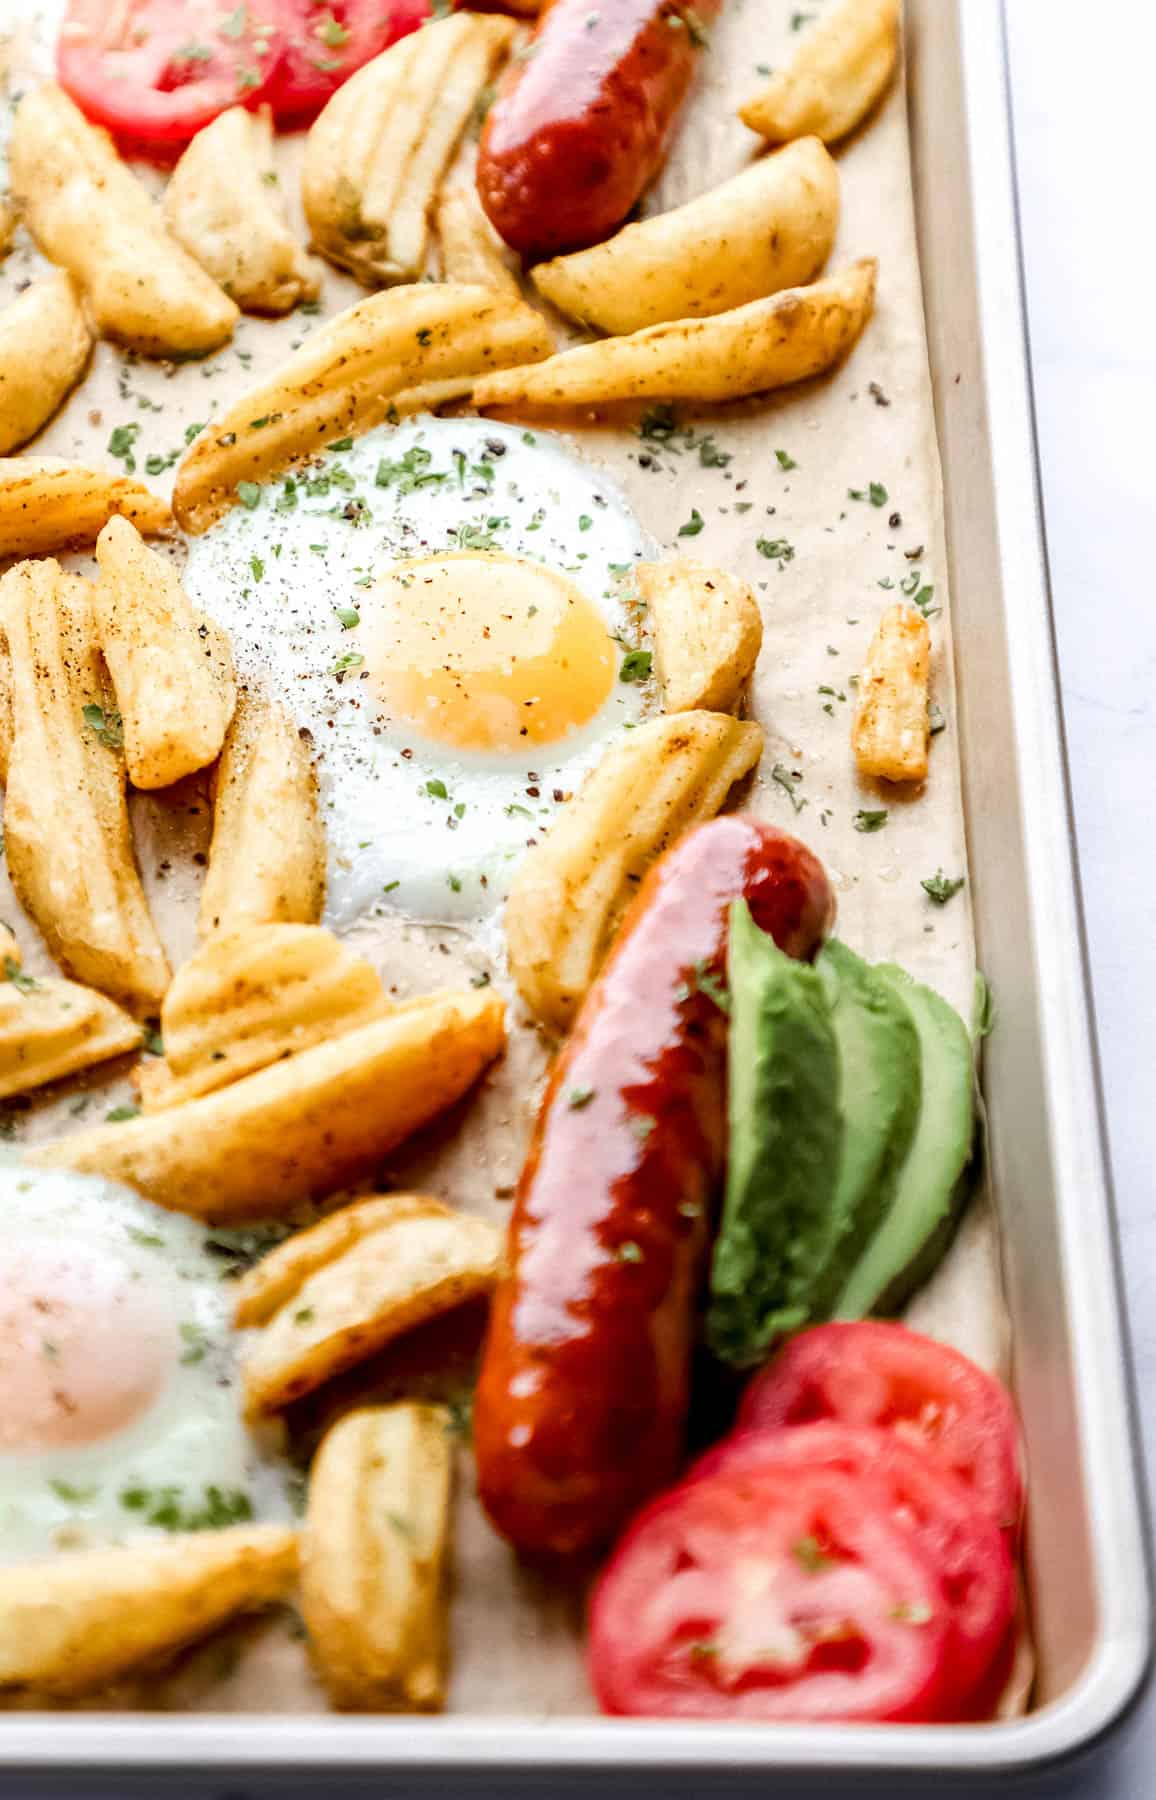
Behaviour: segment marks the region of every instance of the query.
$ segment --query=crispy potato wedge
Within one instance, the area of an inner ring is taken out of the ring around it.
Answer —
[[[144,1038],[141,1026],[111,1000],[89,988],[62,979],[33,979],[22,972],[20,951],[12,934],[4,927],[0,953],[0,1100],[33,1089],[138,1048]]]
[[[95,631],[90,584],[49,561],[19,563],[0,580],[0,626],[8,642],[14,730],[7,775],[5,829],[8,868],[16,895],[41,931],[52,954],[68,974],[125,1002],[135,1011],[154,1012],[168,984],[169,971],[140,882],[125,801],[125,773],[118,712],[108,686]]]
[[[301,1608],[315,1662],[335,1705],[344,1710],[437,1710],[444,1704],[447,1652],[447,1557],[449,1538],[452,1461],[447,1408],[427,1404],[403,1403],[385,1407],[365,1407],[345,1415],[325,1436],[311,1470],[307,1513],[301,1533]]]
[[[731,573],[680,557],[665,563],[639,563],[631,572],[635,588],[645,604],[654,650],[655,670],[662,688],[664,709],[668,714],[694,711],[729,712],[737,707],[755,666],[762,643],[763,625],[757,600],[747,584]]]
[[[207,1634],[236,1615],[273,1604],[288,1594],[297,1572],[297,1533],[281,1526],[249,1525],[134,1543],[121,1548],[75,1552],[0,1569],[0,1689],[24,1688],[56,1696],[81,1695],[117,1680]]]
[[[834,240],[841,207],[837,166],[818,138],[808,138],[756,162],[703,195],[672,211],[628,225],[605,243],[537,265],[530,276],[541,294],[567,316],[611,334],[628,334],[662,322],[719,314],[781,290],[811,282],[824,266]]]
[[[553,345],[544,320],[530,306],[477,286],[420,283],[365,298],[316,331],[270,380],[253,390],[196,439],[178,469],[173,505],[179,524],[196,535],[234,504],[239,481],[257,482],[345,435],[361,433],[384,421],[467,396],[479,374],[550,355]]]
[[[58,272],[34,283],[0,313],[0,455],[6,455],[32,438],[46,424],[85,373],[93,340],[74,284],[69,274]]]
[[[397,1144],[459,1099],[504,1046],[504,1008],[492,992],[440,993],[403,1005],[390,1015],[261,1070],[203,1098],[122,1123],[104,1125],[37,1148],[28,1159],[40,1166],[76,1168],[126,1182],[161,1205],[217,1224],[280,1217],[302,1201],[328,1194],[368,1173]]]
[[[374,968],[322,928],[312,925],[262,924],[215,936],[177,971],[160,1012],[164,1058],[141,1065],[135,1078],[145,1111],[154,1111],[201,1096],[268,1065],[388,1013],[394,1009]]]
[[[175,167],[164,194],[164,218],[170,234],[245,312],[276,315],[290,312],[303,299],[315,298],[321,289],[316,272],[290,230],[278,192],[270,109],[263,108],[253,112],[239,106],[227,109],[195,136]]]
[[[321,915],[325,892],[326,843],[318,805],[316,774],[309,748],[283,707],[242,691],[227,735],[215,777],[213,832],[208,866],[200,903],[199,928],[203,937],[217,930],[231,932],[248,925],[280,923],[316,924]]]
[[[419,1194],[396,1193],[359,1200],[338,1208],[306,1230],[298,1231],[274,1247],[243,1275],[234,1288],[234,1322],[238,1328],[251,1328],[266,1324],[294,1298],[309,1277],[337,1260],[362,1239],[411,1217],[422,1218],[441,1203]]]
[[[437,202],[436,225],[440,247],[443,280],[492,288],[514,300],[521,300],[521,288],[516,275],[505,259],[501,242],[482,209],[474,186],[461,182],[445,188]]]
[[[253,1342],[242,1371],[246,1408],[253,1415],[278,1411],[414,1327],[492,1290],[500,1272],[504,1234],[487,1220],[454,1211],[434,1199],[405,1195],[390,1199],[356,1203],[348,1210],[358,1216],[342,1225],[329,1219],[269,1255],[262,1298],[240,1296],[242,1316],[269,1305],[269,1294],[296,1285]]]
[[[125,755],[130,782],[140,790],[165,788],[217,759],[237,701],[231,654],[225,634],[191,608],[173,563],[147,547],[132,522],[116,516],[100,531],[95,552],[101,574],[93,592],[98,634],[122,718]]]
[[[744,123],[775,143],[813,134],[830,144],[844,137],[867,115],[887,87],[896,67],[899,49],[901,0],[835,0],[835,4],[801,37],[793,55],[739,111]]]
[[[314,249],[371,285],[416,281],[421,275],[427,248],[429,217],[440,182],[485,89],[512,46],[518,28],[502,16],[458,12],[400,40],[361,69],[335,93],[309,132],[302,174],[303,199]]]
[[[473,402],[478,410],[509,409],[547,410],[643,399],[690,399],[724,401],[774,389],[823,373],[841,359],[856,342],[873,310],[876,273],[875,259],[865,259],[805,287],[790,289],[713,317],[652,326],[628,336],[610,338],[572,348],[533,365],[503,370],[482,377],[473,387]]]
[[[173,523],[168,504],[142,484],[107,471],[93,470],[53,457],[22,456],[0,459],[0,558],[54,554],[64,550],[92,545],[110,518],[118,515],[131,520],[145,537],[169,530]]]
[[[930,632],[927,620],[915,608],[901,603],[888,607],[882,614],[859,677],[851,740],[858,770],[864,776],[899,782],[921,782],[927,778],[930,735],[929,704]]]
[[[83,291],[97,333],[156,356],[202,354],[217,348],[231,337],[239,312],[235,304],[165,231],[161,214],[142,186],[121,161],[108,135],[91,125],[60,87],[48,83],[25,94],[16,109],[8,148],[12,193],[30,232],[47,257],[69,271]]]
[[[756,724],[713,712],[688,712],[649,720],[606,753],[539,843],[524,857],[512,886],[504,917],[511,975],[531,1012],[558,1032],[567,1030],[603,961],[643,874],[665,849],[694,824],[718,813],[732,787],[750,772],[762,752],[762,731]]]

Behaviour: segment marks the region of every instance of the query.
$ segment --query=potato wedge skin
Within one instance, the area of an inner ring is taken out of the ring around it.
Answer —
[[[36,1088],[140,1047],[144,1035],[141,1026],[105,995],[72,982],[52,978],[38,981],[30,988],[17,986],[10,978],[0,983],[0,1100]],[[5,946],[5,968],[14,960]]]
[[[760,726],[722,714],[690,712],[650,720],[608,751],[518,870],[506,906],[505,927],[511,974],[529,1010],[558,1033],[568,1029],[605,956],[642,875],[656,858],[692,825],[719,812],[731,788],[751,770],[762,751]]]
[[[64,271],[35,282],[0,314],[0,456],[5,456],[35,436],[50,419],[85,372],[91,352],[92,339],[75,284]]]
[[[440,248],[443,280],[490,287],[515,300],[521,300],[521,288],[516,276],[504,257],[501,243],[485,215],[474,187],[461,184],[445,188],[437,202],[436,225]]]
[[[655,670],[663,692],[664,711],[671,713],[694,711],[729,712],[737,708],[754,668],[762,644],[763,628],[758,602],[748,585],[732,574],[684,557],[660,563],[639,563],[632,571],[632,580],[645,605],[654,648]]]
[[[0,1569],[0,1689],[24,1688],[59,1697],[89,1693],[208,1633],[234,1615],[271,1604],[285,1597],[296,1575],[298,1556],[297,1532],[280,1526],[246,1525],[101,1550],[76,1552]]]
[[[625,227],[612,238],[588,250],[537,265],[530,277],[545,299],[572,318],[612,335],[628,334],[662,322],[723,313],[779,291],[811,282],[824,266],[835,238],[841,206],[837,166],[818,139],[811,137],[756,162],[702,196],[668,212]]]
[[[195,536],[234,505],[238,481],[260,481],[344,435],[358,434],[389,419],[467,395],[483,372],[548,356],[554,345],[544,321],[531,307],[485,288],[469,285],[417,283],[365,298],[314,332],[271,379],[252,391],[198,436],[178,468],[173,504],[178,523]],[[255,418],[268,422],[254,429]]]
[[[772,74],[765,86],[739,109],[742,121],[769,140],[778,143],[812,133],[828,144],[844,138],[865,118],[889,84],[898,61],[902,0],[836,0],[836,4],[801,38],[791,59]]]
[[[361,1408],[344,1416],[326,1435],[312,1467],[307,1512],[301,1539],[301,1607],[315,1661],[335,1705],[344,1710],[438,1710],[444,1702],[447,1653],[447,1571],[452,1465],[447,1408],[407,1402],[387,1407]]]
[[[856,342],[873,310],[876,268],[874,259],[865,259],[805,287],[790,289],[715,316],[652,326],[633,334],[580,345],[536,364],[495,372],[475,382],[472,399],[479,412],[500,409],[540,411],[646,399],[730,400],[782,387],[823,373],[841,359]]]
[[[203,1098],[119,1124],[101,1126],[37,1148],[28,1159],[39,1166],[72,1168],[102,1173],[126,1183],[161,1205],[217,1224],[280,1217],[304,1200],[328,1194],[369,1172],[389,1150],[462,1096],[504,1046],[504,1007],[493,994],[448,992],[397,1008],[393,1014],[264,1069]]]
[[[133,521],[142,535],[156,535],[170,529],[173,523],[168,504],[142,484],[106,471],[90,470],[58,458],[23,456],[0,459],[0,557],[32,557],[92,545],[110,518],[121,515]]]
[[[927,778],[930,736],[928,699],[930,674],[930,631],[927,621],[915,608],[899,603],[884,610],[859,677],[851,738],[857,767],[861,775],[897,782],[921,782]]]
[[[96,332],[151,355],[202,354],[217,348],[231,338],[239,309],[166,232],[158,209],[116,153],[109,137],[89,124],[62,89],[48,83],[26,94],[16,109],[9,148],[11,186],[25,222],[44,253],[72,274],[84,292]]]

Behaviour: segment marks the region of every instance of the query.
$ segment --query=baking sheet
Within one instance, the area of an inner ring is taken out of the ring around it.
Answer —
[[[729,566],[752,582],[762,601],[767,635],[750,706],[767,733],[763,760],[746,805],[809,842],[826,863],[839,898],[839,933],[868,957],[896,959],[969,1014],[975,960],[967,887],[941,908],[920,889],[922,877],[965,874],[941,492],[923,324],[903,92],[898,82],[873,121],[840,152],[844,213],[831,267],[865,253],[880,257],[878,310],[855,353],[835,375],[761,402],[680,417],[732,457],[726,468],[707,467],[681,437],[657,443],[625,423],[571,430],[572,447],[609,471],[644,527],[663,547]],[[578,1657],[582,1597],[520,1570],[476,1508],[468,1452],[463,1452],[459,1479],[452,1710],[470,1712],[586,1713],[591,1704]],[[149,365],[98,345],[92,373],[34,449],[120,467],[106,449],[114,425],[137,422],[137,469],[183,448],[185,426],[211,418],[361,289],[326,269],[321,316],[242,321],[232,345],[200,365]],[[933,594],[934,700],[942,715],[926,791],[909,799],[859,783],[849,748],[852,682],[881,609],[915,573]],[[546,1056],[537,1034],[516,1019],[509,1054],[462,1116],[455,1136],[439,1130],[391,1161],[386,1178],[504,1217]],[[742,166],[757,142],[733,117],[733,101],[759,80],[755,66],[783,60],[798,9],[777,0],[732,0],[703,60],[702,79],[651,207],[674,205]],[[191,1657],[174,1678],[132,1699],[148,1705],[296,1711],[320,1705],[292,1620],[260,1623]],[[974,1203],[947,1262],[910,1310],[912,1322],[1002,1369],[1007,1348],[994,1225],[986,1198]],[[194,851],[205,851],[209,816],[201,782],[161,798],[137,799],[134,818],[145,881],[166,945],[176,961],[192,949]],[[402,993],[450,983],[477,968],[481,952],[461,933],[371,926],[351,934]],[[91,1092],[93,1115],[129,1093],[88,1079],[3,1118],[17,1144],[70,1128],[78,1097]],[[13,91],[43,62],[47,8],[31,18],[11,0]],[[41,262],[24,237],[0,272],[0,304],[38,271]],[[12,921],[34,972],[51,966],[5,887],[0,915]],[[392,1358],[376,1371],[388,1391],[417,1379]],[[856,811],[888,808],[882,831],[855,830]],[[298,143],[282,143],[282,185],[291,193]],[[771,560],[758,552],[757,540],[785,540],[792,554]],[[677,535],[695,508],[704,525],[691,541]],[[882,506],[848,495],[885,487]]]

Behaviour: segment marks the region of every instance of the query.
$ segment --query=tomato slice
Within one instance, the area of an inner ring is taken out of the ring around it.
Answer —
[[[955,1705],[949,1671],[956,1638],[951,1611],[941,1597],[939,1576],[912,1534],[894,1521],[886,1488],[840,1471],[790,1468],[746,1474],[728,1469],[684,1483],[645,1510],[620,1543],[593,1594],[588,1651],[590,1677],[603,1710],[618,1714],[771,1721],[924,1722],[950,1715]]]
[[[319,113],[335,90],[356,70],[434,15],[433,0],[324,0],[277,0],[288,47],[269,96],[279,125],[306,124]]]
[[[688,1480],[708,1478],[721,1472],[754,1477],[763,1471],[796,1468],[832,1470],[870,1479],[887,1491],[892,1519],[913,1535],[921,1551],[937,1570],[943,1598],[953,1614],[957,1635],[951,1676],[961,1716],[979,1716],[989,1698],[993,1701],[1009,1655],[1016,1598],[1014,1562],[1004,1533],[944,1462],[889,1431],[824,1422],[781,1429],[739,1431],[706,1454],[691,1471]]]
[[[939,1455],[1006,1531],[1018,1530],[1023,1501],[1017,1420],[1010,1398],[1001,1384],[956,1350],[889,1321],[866,1321],[824,1325],[798,1335],[748,1385],[739,1413],[738,1426],[764,1429],[828,1419],[852,1425],[878,1425]]]
[[[109,129],[127,149],[162,160],[171,160],[198,131],[233,104],[253,105],[264,97],[286,47],[275,0],[250,0],[233,8],[225,0],[87,0],[71,0],[57,43],[56,70],[60,83],[90,120]]]

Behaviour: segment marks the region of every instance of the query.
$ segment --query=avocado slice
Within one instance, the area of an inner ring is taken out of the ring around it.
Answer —
[[[946,1001],[895,965],[878,965],[873,972],[890,986],[909,1011],[919,1039],[922,1064],[922,1098],[915,1130],[887,1206],[861,1256],[850,1272],[829,1315],[836,1319],[859,1319],[872,1312],[895,1312],[921,1283],[946,1248],[968,1189],[968,1177],[975,1132],[975,1089],[971,1042],[964,1021]]]
[[[745,902],[731,906],[728,969],[731,1008],[728,1089],[729,1159],[722,1218],[711,1271],[707,1337],[712,1350],[725,1361],[740,1367],[761,1360],[777,1337],[808,1322],[813,1280],[828,1255],[832,1205],[839,1176],[842,1122],[839,1100],[839,1059],[826,984],[816,969],[786,956],[755,923]]]
[[[830,998],[841,1072],[840,1089],[844,1126],[839,1174],[832,1206],[829,1253],[816,1281],[811,1316],[825,1318],[891,1205],[899,1172],[911,1146],[921,1107],[922,1075],[920,1040],[912,1013],[891,980],[838,940],[829,940],[815,961]]]

